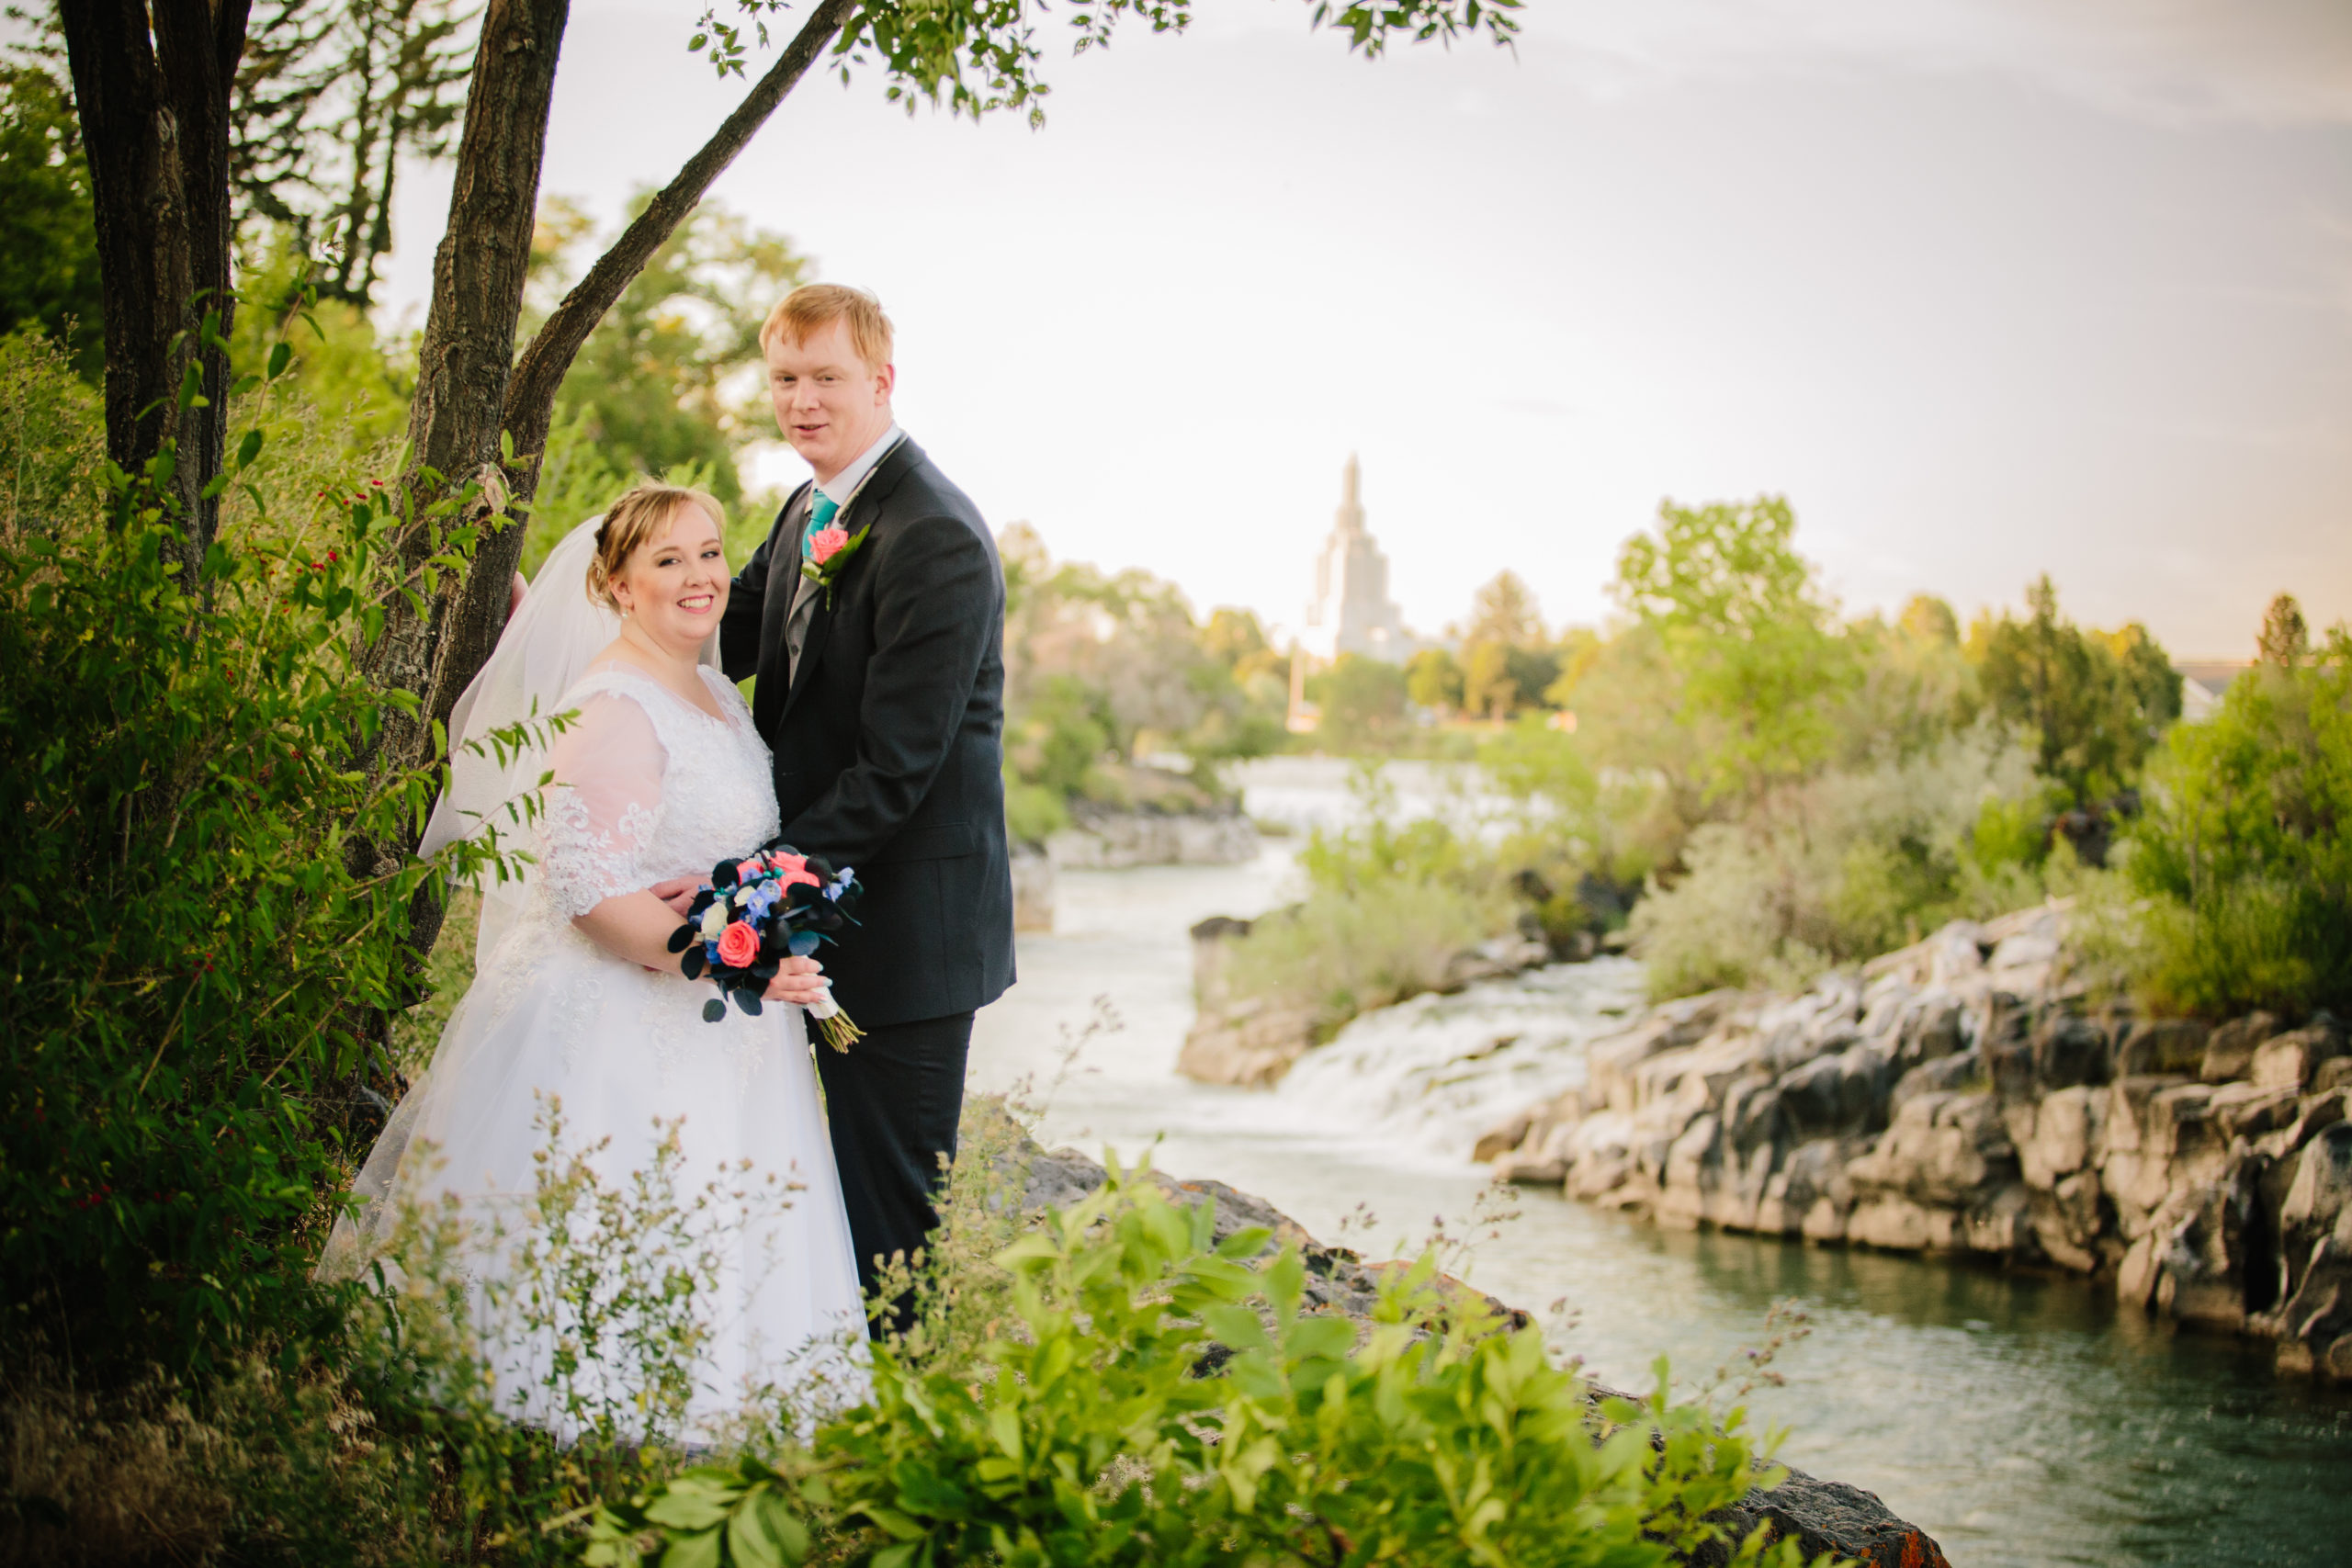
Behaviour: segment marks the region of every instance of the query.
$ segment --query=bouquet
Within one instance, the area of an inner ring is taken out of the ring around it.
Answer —
[[[820,858],[801,855],[789,846],[775,846],[739,862],[720,862],[690,907],[688,920],[669,939],[669,950],[682,954],[680,969],[689,980],[709,976],[722,993],[704,1006],[705,1021],[722,1021],[729,997],[748,1016],[761,1015],[764,990],[787,956],[808,956],[853,919],[851,912],[863,889],[849,867],[836,871]],[[863,1033],[829,996],[807,1010],[829,1044],[842,1053]]]

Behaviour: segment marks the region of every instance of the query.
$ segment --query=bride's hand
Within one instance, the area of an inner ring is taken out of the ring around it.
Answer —
[[[689,875],[671,878],[653,884],[650,891],[682,919],[687,917],[695,894],[707,883],[700,877]]]
[[[822,977],[820,963],[810,957],[792,957],[784,961],[777,975],[770,981],[763,995],[763,1001],[785,1002],[804,1006],[814,1005],[830,991],[831,982]]]

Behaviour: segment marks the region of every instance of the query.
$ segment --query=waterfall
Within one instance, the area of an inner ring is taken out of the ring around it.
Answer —
[[[1465,1164],[1478,1135],[1505,1117],[1584,1083],[1586,1045],[1620,1027],[1645,1004],[1641,964],[1611,956],[1585,964],[1551,965],[1506,979],[1478,983],[1455,995],[1422,995],[1352,1020],[1330,1043],[1308,1053],[1256,1110],[1267,1132],[1280,1131],[1373,1146],[1416,1164]]]

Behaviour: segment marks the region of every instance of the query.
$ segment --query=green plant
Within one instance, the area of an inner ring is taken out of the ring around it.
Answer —
[[[1994,727],[1980,725],[1919,754],[1854,770],[1836,770],[1775,794],[1770,809],[1697,828],[1689,840],[1679,877],[1656,880],[1631,917],[1635,950],[1647,963],[1652,993],[1665,998],[1722,986],[1799,986],[1830,964],[1857,961],[1918,938],[1955,917],[1984,918],[2041,897],[2047,801],[2027,754]]]
[[[2150,764],[2144,815],[2127,830],[2123,875],[2140,900],[2140,938],[2132,964],[2138,987],[2153,1006],[2219,1017],[2263,1007],[2296,1015],[2315,1008],[2352,1009],[2352,634],[2339,625],[2316,653],[2306,654],[2290,635],[2276,638],[2280,650],[2232,682],[2220,710],[2204,722],[2175,726]]]
[[[968,1356],[911,1355],[896,1343],[876,1347],[873,1399],[820,1427],[806,1453],[705,1467],[604,1506],[595,1516],[587,1560],[594,1564],[799,1563],[821,1547],[827,1559],[899,1568],[986,1561],[1020,1565],[1441,1562],[1660,1565],[1724,1535],[1706,1517],[1772,1482],[1735,1411],[1719,1422],[1701,1407],[1590,1398],[1587,1384],[1550,1364],[1536,1332],[1511,1332],[1459,1292],[1440,1292],[1432,1256],[1387,1275],[1371,1325],[1307,1309],[1304,1260],[1257,1229],[1214,1240],[1209,1205],[1178,1206],[1147,1179],[1114,1169],[1105,1188],[1045,1221],[992,1260],[1008,1280],[1009,1331],[980,1340]],[[1737,1563],[1794,1563],[1793,1545],[1769,1546],[1762,1528],[1733,1551]]]
[[[1225,975],[1234,996],[1267,998],[1312,1013],[1326,1037],[1358,1013],[1445,986],[1455,955],[1511,925],[1511,897],[1496,860],[1475,838],[1433,817],[1398,822],[1394,791],[1377,763],[1358,762],[1350,784],[1359,810],[1356,824],[1342,829],[1316,829],[1298,854],[1308,894],[1299,905],[1261,919],[1234,946]]]
[[[40,63],[22,60],[0,65],[0,333],[28,329],[55,335],[65,344],[78,376],[94,386],[102,371],[104,315],[88,168],[62,70],[53,74]]]
[[[102,480],[105,462],[98,393],[76,377],[63,344],[35,330],[0,334],[0,546],[12,546],[26,534],[51,531],[101,514],[106,504]]]
[[[455,506],[412,517],[383,487],[345,481],[315,504],[282,513],[269,503],[267,446],[257,428],[232,444],[229,471],[246,506],[207,551],[193,584],[178,570],[169,446],[139,475],[104,471],[102,511],[27,520],[0,551],[0,810],[13,826],[0,864],[0,1308],[18,1346],[71,1345],[78,1373],[99,1382],[153,1360],[188,1372],[234,1363],[252,1345],[322,1330],[333,1314],[304,1277],[307,1248],[344,1176],[349,1142],[372,1129],[389,1064],[360,1020],[405,1000],[409,907],[434,868],[349,863],[355,836],[390,831],[430,804],[434,768],[371,773],[353,764],[391,714],[413,705],[361,680],[354,662],[382,625],[381,596],[430,589],[385,577],[387,542],[403,529],[429,541],[424,577],[461,568],[481,530],[453,522]],[[244,392],[284,376],[292,358],[281,344]]]
[[[1342,654],[1329,670],[1308,677],[1306,694],[1322,709],[1316,734],[1327,746],[1344,751],[1391,743],[1400,736],[1405,719],[1407,683],[1404,671],[1397,666],[1361,654]]]
[[[1972,628],[1968,653],[1977,666],[1984,701],[1997,716],[2031,735],[2041,774],[2064,785],[2076,807],[2087,807],[2130,784],[2160,732],[2180,711],[2181,679],[2145,629],[2135,623],[2111,634],[2082,631],[2062,615],[2054,587],[2046,575],[2029,587],[2027,617],[1985,617]]]

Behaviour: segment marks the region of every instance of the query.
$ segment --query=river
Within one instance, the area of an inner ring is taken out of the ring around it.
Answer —
[[[1678,1383],[1695,1384],[1766,1335],[1765,1314],[1777,1300],[1799,1303],[1811,1331],[1778,1356],[1784,1386],[1758,1388],[1746,1399],[1752,1423],[1788,1429],[1781,1457],[1816,1473],[1865,1487],[1938,1539],[1957,1568],[2040,1568],[2055,1565],[2352,1563],[2352,1395],[2273,1377],[2268,1346],[2187,1335],[2113,1308],[2110,1293],[2079,1280],[1719,1234],[1670,1232],[1526,1190],[1497,1237],[1481,1242],[1467,1272],[1482,1289],[1532,1311],[1566,1298],[1568,1344],[1603,1382],[1643,1391],[1656,1356],[1670,1356]],[[1054,931],[1021,938],[1019,986],[982,1015],[975,1035],[972,1086],[1000,1091],[1025,1081],[1045,1107],[1040,1134],[1100,1155],[1105,1146],[1182,1178],[1213,1178],[1264,1196],[1320,1236],[1376,1255],[1415,1250],[1439,1215],[1459,1235],[1486,1181],[1466,1157],[1468,1137],[1514,1098],[1579,1070],[1580,1043],[1637,1004],[1639,971],[1623,959],[1544,971],[1526,983],[1410,1004],[1313,1055],[1274,1092],[1194,1085],[1172,1070],[1192,1012],[1188,926],[1209,914],[1255,915],[1284,900],[1292,877],[1290,840],[1272,839],[1252,864],[1062,873]],[[1345,809],[1329,777],[1292,771],[1250,783],[1252,812],[1313,821]],[[1534,1020],[1557,1037],[1532,1061],[1494,1046]],[[1103,1006],[1118,1022],[1087,1032]]]

